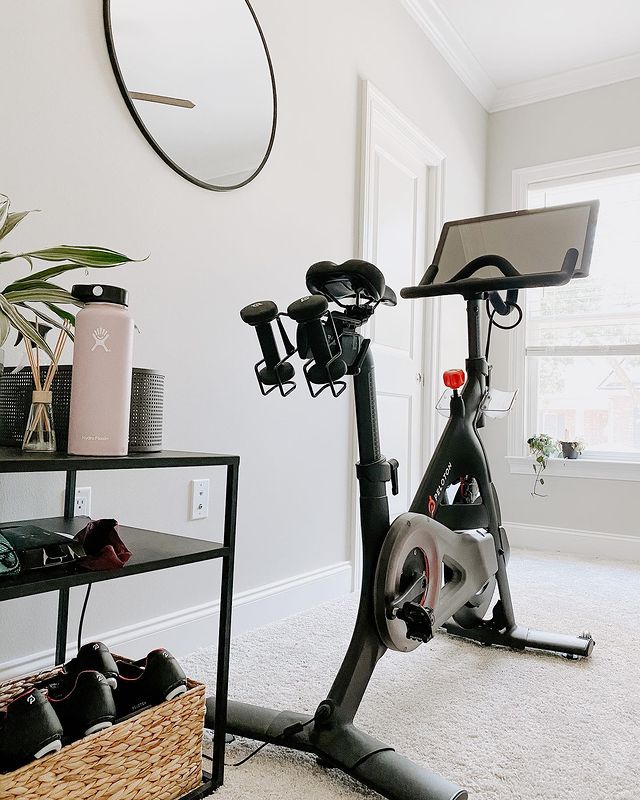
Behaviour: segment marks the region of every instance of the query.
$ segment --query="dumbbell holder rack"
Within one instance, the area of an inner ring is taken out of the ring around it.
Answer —
[[[262,396],[267,396],[274,390],[279,389],[281,396],[286,397],[296,389],[296,383],[291,379],[283,381],[281,377],[281,369],[294,355],[299,354],[298,348],[292,346],[281,321],[283,317],[289,318],[288,314],[281,312],[276,317],[277,325],[285,347],[285,356],[277,362],[273,368],[277,382],[272,385],[267,385],[261,376],[261,369],[267,365],[266,358],[262,359],[254,365],[254,370]],[[331,341],[335,343],[335,351],[325,366],[327,373],[327,382],[321,385],[319,389],[314,390],[312,381],[309,376],[309,370],[315,363],[313,358],[305,360],[303,366],[303,372],[311,397],[316,399],[325,389],[330,388],[333,397],[338,398],[348,386],[345,381],[332,379],[330,369],[331,365],[343,354],[339,343],[340,339],[336,328],[335,321],[331,313],[327,311],[322,316],[329,328],[331,336]]]
[[[70,588],[174,567],[222,558],[216,687],[217,708],[215,721],[212,772],[203,772],[202,785],[179,800],[195,800],[209,795],[223,784],[228,687],[239,462],[239,456],[175,451],[131,454],[123,457],[90,457],[53,453],[24,452],[14,448],[0,447],[0,474],[64,472],[66,477],[63,517],[23,520],[14,524],[34,524],[48,530],[74,535],[86,525],[88,518],[73,516],[77,471],[136,470],[155,468],[226,467],[225,505],[222,543],[196,539],[119,525],[120,534],[133,554],[125,566],[119,569],[100,571],[85,570],[73,563],[54,566],[2,578],[0,582],[0,601],[30,596],[53,591],[58,592],[58,603],[55,665],[64,663],[66,659]]]

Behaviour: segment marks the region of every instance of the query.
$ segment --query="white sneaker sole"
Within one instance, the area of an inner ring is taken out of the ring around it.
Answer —
[[[96,724],[92,726],[86,730],[84,735],[87,736],[112,727],[113,723],[108,721],[104,721]]]
[[[39,759],[49,754],[61,751],[62,746],[62,742],[58,739],[48,744],[42,748],[34,754],[34,759]]]
[[[177,687],[173,690],[166,696],[166,700],[168,701],[173,699],[186,693],[187,689],[186,685],[182,685]]]

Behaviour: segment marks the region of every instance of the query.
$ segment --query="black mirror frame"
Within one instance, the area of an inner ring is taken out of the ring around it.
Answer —
[[[142,133],[152,147],[166,164],[187,180],[205,189],[220,192],[225,192],[240,188],[254,180],[264,167],[271,153],[275,138],[277,123],[277,94],[275,76],[272,61],[265,37],[255,12],[249,0],[244,0],[250,12],[259,34],[265,53],[271,81],[273,105],[273,116],[270,139],[263,159],[253,173],[246,179],[240,183],[228,186],[219,186],[204,182],[189,173],[173,161],[154,138],[138,113],[129,95],[117,56],[111,21],[110,0],[103,0],[103,16],[106,42],[110,60],[117,83],[128,110]]]

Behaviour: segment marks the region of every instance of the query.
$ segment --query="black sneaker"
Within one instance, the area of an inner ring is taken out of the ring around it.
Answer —
[[[63,729],[59,719],[45,695],[36,688],[32,688],[11,701],[4,711],[0,712],[0,770],[5,771],[13,770],[45,755],[59,751],[62,746]]]
[[[146,707],[156,705],[179,696],[187,691],[186,676],[177,660],[166,649],[153,650],[145,659],[135,662],[117,658],[118,673],[117,688],[114,693],[119,717],[127,715]]]
[[[63,675],[46,684],[50,703],[61,721],[65,736],[71,739],[77,739],[113,726],[116,715],[113,691],[104,676],[95,670],[82,671],[75,677]]]
[[[102,674],[111,688],[115,689],[117,685],[118,668],[113,656],[105,644],[101,642],[94,642],[83,645],[80,649],[76,657],[63,666],[63,674],[75,677],[84,671],[90,670],[94,670]]]

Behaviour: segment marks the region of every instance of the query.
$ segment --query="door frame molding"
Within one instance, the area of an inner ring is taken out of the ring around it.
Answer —
[[[359,177],[359,190],[357,207],[358,257],[371,261],[372,235],[375,205],[371,190],[375,151],[375,131],[380,128],[390,135],[415,158],[421,161],[428,167],[427,182],[427,214],[425,252],[430,256],[434,251],[443,222],[445,185],[446,155],[369,80],[360,79],[361,103]],[[425,309],[422,334],[423,340],[422,375],[431,374],[439,369],[440,298],[435,298]],[[436,391],[434,381],[423,381],[421,408],[423,421],[420,448],[420,463],[423,470],[436,441]],[[353,589],[358,587],[361,574],[361,556],[357,496],[357,480],[352,470],[351,495],[351,561],[353,565]],[[351,463],[357,459],[357,445],[355,415],[352,411],[351,424]]]

